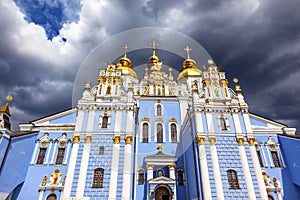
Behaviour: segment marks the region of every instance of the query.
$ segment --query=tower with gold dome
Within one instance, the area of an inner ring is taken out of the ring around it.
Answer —
[[[300,158],[296,157],[300,140],[295,137],[295,129],[251,113],[245,100],[237,78],[233,80],[235,86],[231,88],[224,72],[210,59],[202,72],[190,55],[192,48],[184,47],[187,54],[186,59],[177,66],[182,66],[177,78],[173,76],[172,68],[166,69],[163,60],[157,53],[158,43],[154,41],[150,43],[151,49],[143,77],[139,79],[127,54],[129,47],[125,44],[123,56],[115,63],[109,63],[99,70],[96,84],[86,83],[83,89],[83,94],[76,107],[71,109],[20,125],[20,131],[12,133],[9,129],[10,123],[3,118],[9,118],[10,114],[7,104],[0,109],[0,116],[4,119],[0,123],[0,199],[77,200],[119,199],[152,200],[199,199],[208,200],[247,199],[280,200],[300,198],[300,173],[297,167],[300,163]]]

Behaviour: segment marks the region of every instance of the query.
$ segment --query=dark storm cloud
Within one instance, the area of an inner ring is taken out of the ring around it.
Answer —
[[[300,117],[298,113],[300,105],[300,88],[299,84],[300,76],[300,25],[299,1],[293,0],[281,1],[275,0],[256,1],[252,0],[208,1],[183,1],[134,1],[111,1],[98,8],[104,7],[98,14],[90,18],[79,32],[73,32],[79,36],[78,42],[62,34],[66,44],[71,44],[78,48],[83,48],[79,51],[82,55],[88,52],[102,40],[95,36],[100,30],[104,30],[108,37],[113,34],[133,28],[155,26],[174,29],[190,36],[199,42],[213,58],[216,64],[222,65],[227,74],[231,86],[233,86],[232,79],[234,75],[238,77],[246,99],[250,106],[250,111],[274,120],[278,120],[289,125],[300,127]],[[1,71],[0,78],[0,87],[6,88],[1,90],[6,94],[13,91],[16,96],[12,104],[19,109],[35,117],[51,114],[70,107],[71,83],[81,62],[77,61],[65,68],[61,66],[53,66],[49,62],[34,56],[30,56],[19,53],[17,44],[12,44],[5,38],[9,37],[10,29],[14,29],[13,19],[10,23],[0,18],[0,25],[6,27],[0,31],[0,67]],[[131,52],[133,64],[145,63],[140,58],[148,59],[148,53]],[[159,56],[165,64],[176,68],[174,60],[179,60],[178,69],[182,63],[181,58],[173,58],[162,52],[167,57]],[[68,8],[64,4],[64,10],[68,10],[70,19],[76,19],[80,7]],[[57,32],[63,26],[59,25],[51,28]],[[137,60],[133,58],[136,54],[141,55]],[[77,22],[85,20],[81,15]],[[63,21],[60,16],[53,20]],[[74,57],[78,57],[78,54],[74,53]],[[60,84],[60,89],[55,88]],[[3,97],[0,101],[4,102]]]

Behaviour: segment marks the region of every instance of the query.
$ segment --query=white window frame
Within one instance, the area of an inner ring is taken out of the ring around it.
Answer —
[[[176,143],[180,142],[179,137],[179,129],[178,125],[177,120],[175,121],[169,121],[169,142],[172,143]],[[177,138],[176,142],[173,142],[172,139],[171,125],[174,124],[176,125]]]
[[[155,141],[157,144],[157,124],[161,124],[162,125],[163,137],[163,142],[162,143],[166,142],[166,138],[164,137],[166,137],[164,124],[162,121],[158,121],[156,122],[155,123],[155,132],[154,137],[155,135],[154,139],[155,137]]]
[[[143,142],[143,124],[146,123],[148,124],[148,143],[151,142],[151,129],[150,122],[146,120],[142,120],[144,121],[141,121],[140,132],[140,141],[141,143],[145,143],[147,142]]]

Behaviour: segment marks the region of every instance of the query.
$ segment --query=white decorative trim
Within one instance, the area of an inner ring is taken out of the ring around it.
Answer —
[[[67,144],[67,150],[63,163],[64,165],[67,164],[68,159],[71,145],[71,142]]]
[[[207,124],[208,132],[209,133],[214,133],[214,124],[213,115],[210,113],[206,113]]]
[[[48,163],[48,162],[50,155],[52,145],[52,141],[46,151],[47,152],[46,159],[44,162],[44,165],[47,165]]]
[[[34,152],[32,156],[32,158],[30,164],[33,164],[31,165],[35,164],[36,159],[35,159],[37,154],[37,150],[39,149],[38,145],[39,147],[39,143],[36,143],[35,146]]]
[[[234,128],[235,126],[235,131],[237,134],[241,134],[242,132],[241,126],[238,114],[233,113],[232,116],[233,116]]]
[[[57,142],[54,143],[53,153],[52,151],[52,156],[51,160],[49,164],[53,164],[54,162],[54,158],[56,154],[57,146]]]
[[[43,200],[44,192],[44,190],[40,190],[39,192],[39,196],[38,200]]]

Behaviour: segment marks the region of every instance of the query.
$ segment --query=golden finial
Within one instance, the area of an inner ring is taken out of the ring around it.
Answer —
[[[187,58],[189,61],[190,57],[190,52],[192,49],[187,46],[185,46],[187,47],[183,49],[186,51],[187,55]]]
[[[124,52],[124,56],[126,59],[126,55],[127,51],[129,48],[127,44],[125,44],[124,48],[123,46]]]
[[[14,98],[10,95],[6,96],[6,98],[7,101],[12,101],[13,99]]]
[[[209,65],[211,65],[215,62],[211,59],[209,59],[208,62]]]
[[[237,84],[239,80],[235,77],[234,76],[233,81],[236,85]]]
[[[238,80],[239,81],[236,77],[232,79],[234,80],[233,81],[236,85],[234,89],[235,92],[238,93],[242,93],[242,90],[238,84]]]
[[[157,148],[159,153],[162,153],[162,144],[158,144],[158,147]]]
[[[102,62],[102,66],[104,67],[108,64],[106,62]]]
[[[153,54],[153,56],[156,56],[155,53],[156,46],[160,45],[154,41],[150,43],[150,46],[152,46]]]

